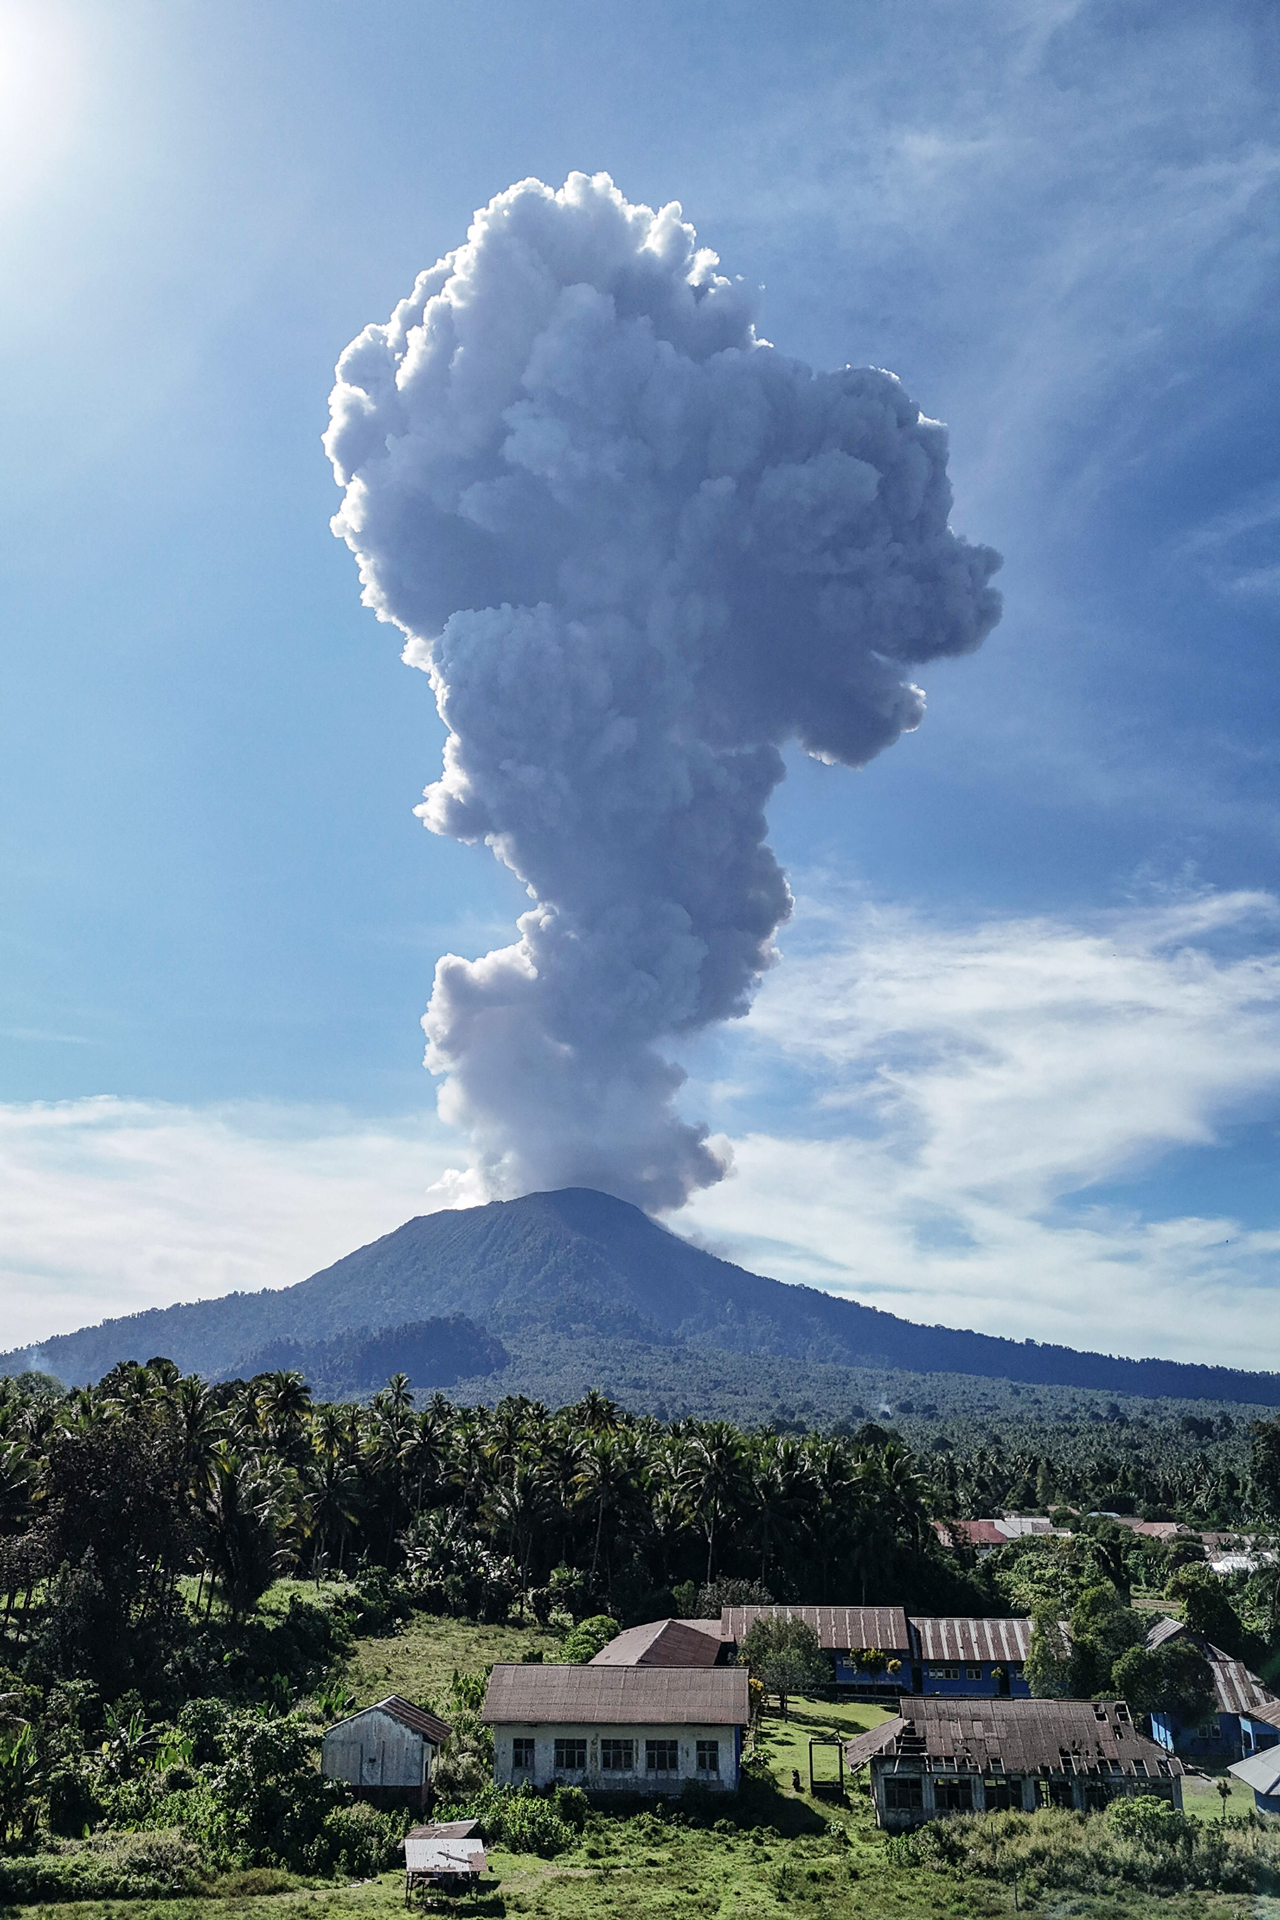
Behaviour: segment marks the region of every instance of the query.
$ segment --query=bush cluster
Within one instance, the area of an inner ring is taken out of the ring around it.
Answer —
[[[1192,1890],[1264,1894],[1280,1888],[1280,1833],[1247,1816],[1211,1824],[1196,1821],[1153,1796],[1118,1803],[1103,1816],[1048,1809],[1033,1814],[967,1815],[933,1823],[889,1841],[890,1855],[901,1865],[1017,1883],[1028,1899],[1047,1892],[1109,1893],[1121,1884],[1168,1893]]]

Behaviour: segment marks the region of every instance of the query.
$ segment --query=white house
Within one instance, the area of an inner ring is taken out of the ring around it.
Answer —
[[[398,1695],[390,1695],[374,1705],[344,1718],[326,1730],[322,1744],[321,1770],[325,1777],[342,1781],[373,1799],[401,1799],[413,1796],[425,1804],[433,1758],[451,1732],[447,1724]]]
[[[494,1728],[495,1780],[501,1784],[575,1784],[594,1792],[678,1794],[691,1784],[722,1791],[737,1790],[743,1738],[749,1721],[748,1675],[742,1667],[512,1664],[493,1667],[481,1717]]]

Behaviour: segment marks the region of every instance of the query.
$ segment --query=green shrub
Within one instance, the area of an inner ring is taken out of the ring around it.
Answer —
[[[38,1902],[98,1899],[161,1899],[193,1894],[200,1891],[208,1873],[200,1851],[186,1836],[172,1830],[139,1834],[106,1834],[50,1852],[0,1860],[0,1903],[16,1905]]]
[[[621,1631],[619,1623],[610,1616],[596,1615],[583,1620],[566,1636],[561,1649],[561,1658],[565,1663],[586,1664]]]
[[[1121,1884],[1167,1894],[1193,1890],[1268,1894],[1280,1886],[1280,1832],[1243,1821],[1226,1829],[1192,1820],[1152,1795],[1113,1804],[1105,1815],[1087,1815],[1063,1810],[1044,1810],[1037,1813],[959,1816],[892,1839],[887,1850],[897,1865],[977,1875],[1006,1882],[1016,1875],[1025,1885],[1090,1894],[1113,1894]]]
[[[551,1857],[572,1847],[586,1819],[587,1801],[579,1789],[559,1788],[551,1798],[543,1798],[527,1782],[518,1788],[489,1784],[456,1803],[439,1806],[436,1817],[442,1820],[476,1818],[488,1843],[506,1845],[510,1850]]]

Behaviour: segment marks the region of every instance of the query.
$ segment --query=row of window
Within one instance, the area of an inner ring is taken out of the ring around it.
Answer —
[[[631,1773],[636,1771],[636,1743],[633,1739],[607,1738],[600,1741],[600,1767],[604,1772]],[[679,1744],[677,1740],[651,1739],[645,1741],[645,1772],[656,1774],[679,1774]],[[584,1737],[554,1740],[554,1765],[556,1772],[570,1773],[586,1771],[587,1743]],[[720,1743],[715,1740],[698,1740],[696,1744],[697,1773],[718,1776],[720,1771]],[[532,1737],[513,1740],[513,1771],[532,1772],[535,1766],[536,1742]]]
[[[962,1676],[969,1681],[978,1681],[984,1678],[984,1670],[982,1664],[949,1664],[941,1665],[934,1663],[926,1667],[926,1672],[932,1677],[957,1682]],[[1009,1671],[1016,1677],[1021,1675],[1021,1663],[1014,1662],[1009,1664]]]
[[[998,1811],[1021,1810],[1023,1805],[1021,1781],[985,1779],[980,1807],[975,1797],[975,1781],[968,1778],[934,1777],[934,1807],[940,1812]],[[898,1811],[923,1811],[923,1783],[920,1777],[903,1775],[885,1778],[885,1808]],[[1070,1808],[1073,1803],[1072,1781],[1065,1779],[1036,1779],[1035,1784],[1037,1805]],[[1087,1808],[1101,1808],[1126,1789],[1106,1781],[1088,1780],[1083,1783],[1083,1797]],[[1155,1781],[1144,1792],[1171,1798],[1171,1789]]]

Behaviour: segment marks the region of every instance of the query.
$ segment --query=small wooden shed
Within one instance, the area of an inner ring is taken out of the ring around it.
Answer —
[[[446,1891],[473,1890],[486,1869],[486,1858],[477,1820],[464,1820],[411,1827],[404,1843],[406,1870],[405,1897],[407,1906],[415,1890],[436,1887]]]
[[[431,1713],[394,1694],[333,1724],[323,1736],[321,1768],[324,1776],[344,1782],[368,1798],[385,1802],[415,1799],[424,1806],[430,1789],[431,1765],[450,1732],[449,1726]]]

